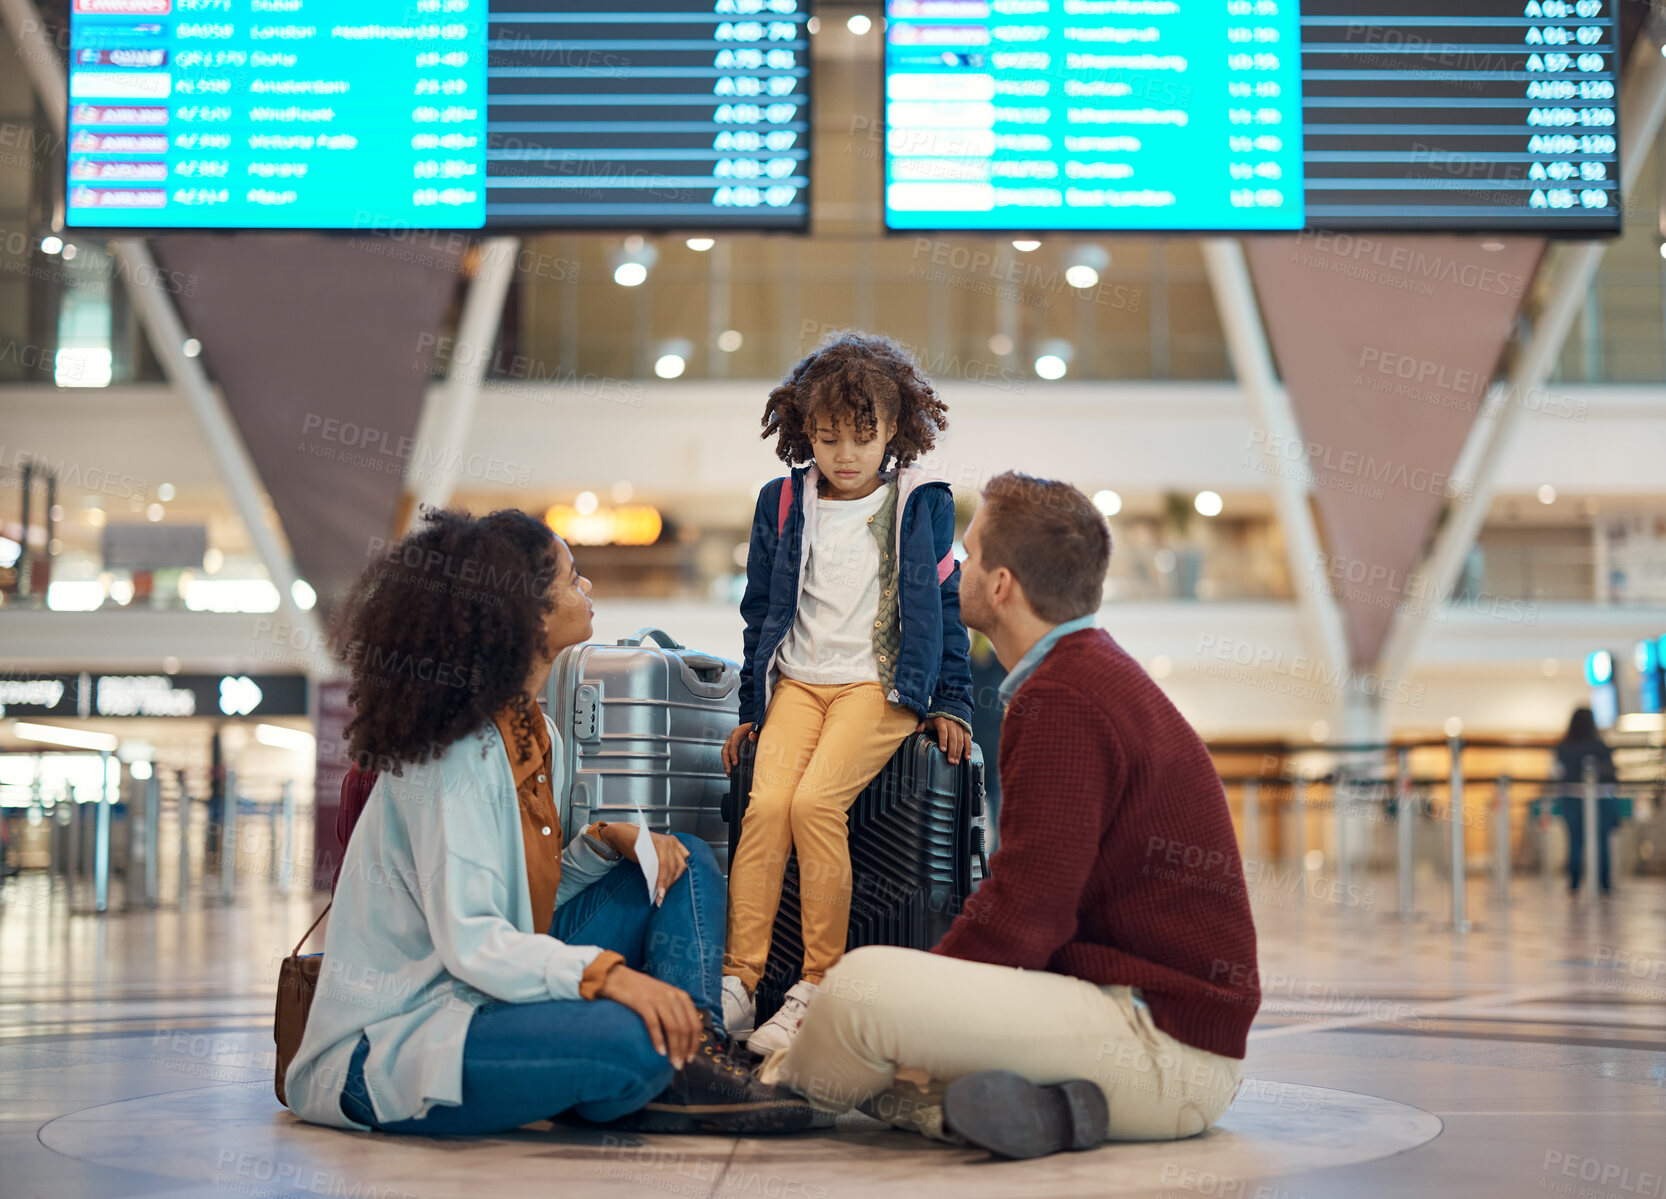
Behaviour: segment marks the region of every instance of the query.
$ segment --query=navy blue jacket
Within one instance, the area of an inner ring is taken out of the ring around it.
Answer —
[[[968,635],[959,613],[960,566],[951,555],[956,523],[950,485],[913,468],[904,468],[899,489],[897,521],[900,643],[890,702],[906,706],[922,716],[948,714],[970,726],[972,691]],[[771,481],[760,492],[752,527],[747,566],[747,584],[741,606],[745,627],[738,721],[762,723],[775,680],[770,676],[775,654],[796,620],[799,602],[806,488],[813,488],[820,473],[813,467],[794,468],[792,497],[784,528],[777,533],[784,478]]]

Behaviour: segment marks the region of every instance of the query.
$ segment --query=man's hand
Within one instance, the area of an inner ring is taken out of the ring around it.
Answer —
[[[743,722],[727,738],[721,750],[721,759],[725,772],[733,771],[738,764],[740,745],[743,737],[756,743],[758,735],[752,722]]]
[[[916,732],[927,731],[929,726],[934,728],[939,745],[951,764],[958,764],[969,751],[971,743],[971,736],[963,726],[949,717],[938,716],[925,719],[917,727]]]
[[[704,1022],[689,995],[682,990],[620,964],[609,971],[597,995],[618,1002],[634,1011],[643,1021],[656,1051],[668,1057],[672,1066],[679,1069],[696,1054]]]
[[[650,833],[659,865],[655,899],[656,905],[662,902],[671,885],[685,872],[688,855],[688,848],[676,837],[666,834]],[[636,847],[639,825],[608,823],[600,832],[601,839],[624,858],[633,862],[637,861]]]

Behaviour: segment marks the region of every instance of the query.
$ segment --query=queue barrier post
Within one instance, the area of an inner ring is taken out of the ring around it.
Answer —
[[[1396,794],[1397,798],[1396,861],[1398,904],[1398,915],[1403,920],[1414,919],[1414,883],[1413,870],[1415,799],[1409,763],[1409,748],[1402,746],[1397,751]]]
[[[109,889],[111,800],[110,794],[109,773],[112,755],[107,751],[100,754],[101,774],[99,795],[95,820],[93,863],[95,910],[100,913],[108,911]]]
[[[1461,736],[1451,736],[1449,740],[1450,774],[1448,814],[1450,829],[1451,867],[1452,874],[1451,921],[1454,932],[1465,933],[1471,930],[1471,926],[1467,919],[1463,813],[1464,781],[1462,766],[1463,745]]]
[[[1291,834],[1290,839],[1291,850],[1296,868],[1305,870],[1306,850],[1306,779],[1297,774],[1293,781],[1290,815]]]
[[[1496,894],[1500,900],[1508,900],[1511,882],[1510,789],[1510,776],[1504,773],[1497,781],[1494,799],[1493,816],[1494,847],[1493,852],[1493,873]]]
[[[181,786],[177,802],[178,818],[178,845],[177,900],[181,907],[185,904],[190,888],[190,830],[192,814],[192,800],[183,784],[181,776]]]
[[[1583,892],[1587,900],[1592,902],[1598,887],[1599,840],[1603,835],[1598,819],[1598,791],[1597,762],[1595,756],[1587,755],[1583,760],[1583,776],[1582,801],[1584,833],[1582,877]]]
[[[158,903],[159,871],[160,778],[153,769],[151,777],[144,781],[143,876],[143,901],[145,906],[153,907]]]
[[[295,817],[294,780],[284,780],[281,803],[283,852],[278,864],[277,877],[280,891],[286,894],[290,893],[292,882],[292,872],[294,857]]]
[[[1333,787],[1333,819],[1337,866],[1337,881],[1343,895],[1348,894],[1351,880],[1350,851],[1348,829],[1352,805],[1352,783],[1344,772],[1339,772]]]
[[[222,803],[222,825],[220,839],[220,897],[223,903],[231,904],[235,898],[237,849],[238,797],[235,769],[226,769],[224,777],[224,797]]]
[[[1538,806],[1537,824],[1540,870],[1541,878],[1548,883],[1553,879],[1554,873],[1551,857],[1551,841],[1554,823],[1553,807],[1555,802],[1546,795],[1547,788],[1541,785]]]

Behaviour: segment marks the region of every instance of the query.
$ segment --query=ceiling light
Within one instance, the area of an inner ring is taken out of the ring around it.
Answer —
[[[1066,259],[1066,281],[1068,285],[1079,290],[1088,290],[1098,285],[1101,273],[1109,267],[1111,259],[1109,254],[1103,247],[1093,243],[1086,243],[1072,247]]]
[[[682,375],[693,352],[693,345],[686,339],[676,338],[663,341],[654,347],[654,374],[661,379],[674,379]]]
[[[257,742],[271,747],[291,750],[311,754],[316,751],[316,742],[313,735],[305,731],[278,725],[261,723],[255,726],[254,735]]]
[[[23,740],[105,752],[114,752],[120,742],[114,734],[92,732],[78,729],[69,729],[18,721],[13,728],[14,735]]]

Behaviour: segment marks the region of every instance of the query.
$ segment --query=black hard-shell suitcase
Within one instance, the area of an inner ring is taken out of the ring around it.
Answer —
[[[848,812],[853,889],[847,949],[876,944],[928,949],[946,933],[975,886],[987,873],[984,818],[984,763],[975,743],[960,765],[951,765],[930,732],[909,735],[882,771],[859,795]],[[755,992],[759,1024],[775,1013],[787,989],[799,979],[803,961],[797,861],[794,853],[789,858],[766,971]],[[756,743],[742,739],[738,766],[731,774],[723,814],[729,822],[731,863],[740,838],[751,788]]]

